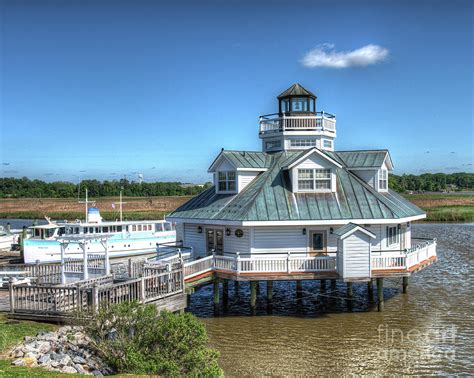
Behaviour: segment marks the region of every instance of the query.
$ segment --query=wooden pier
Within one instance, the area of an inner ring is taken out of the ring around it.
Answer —
[[[299,282],[303,280],[321,280],[321,287],[325,287],[326,280],[331,280],[331,286],[340,278],[337,269],[337,257],[328,256],[304,257],[291,255],[262,257],[250,256],[241,257],[238,253],[233,256],[212,255],[185,263],[179,247],[177,253],[154,261],[143,259],[134,260],[130,259],[125,263],[108,264],[105,256],[88,255],[86,267],[82,259],[63,259],[61,264],[6,265],[0,268],[0,273],[15,270],[22,273],[27,282],[10,282],[8,296],[10,316],[15,318],[60,321],[72,317],[80,311],[92,315],[103,305],[131,301],[155,304],[160,310],[179,311],[186,309],[186,293],[192,293],[195,287],[214,282],[214,303],[219,304],[219,282],[223,282],[224,289],[228,286],[228,281],[251,281],[251,309],[256,307],[257,281],[268,281],[293,280]],[[393,252],[383,255],[374,254],[371,259],[371,276],[362,281],[368,282],[368,290],[373,293],[373,279],[377,282],[378,310],[383,311],[383,278],[388,277],[403,277],[403,293],[408,291],[408,278],[414,272],[424,268],[436,260],[436,241],[427,241],[403,252]],[[361,281],[347,281],[347,297],[352,299],[352,283]],[[6,299],[0,295],[0,309],[6,310]],[[272,299],[272,285],[267,285],[267,298]],[[228,299],[225,289],[223,299]]]

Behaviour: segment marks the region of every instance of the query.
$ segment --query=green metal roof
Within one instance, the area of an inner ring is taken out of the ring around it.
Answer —
[[[373,238],[377,237],[376,236],[376,235],[367,229],[361,226],[354,223],[349,223],[339,228],[335,231],[334,230],[334,235],[341,237],[350,233],[358,229]]]
[[[283,92],[278,96],[276,97],[279,99],[292,96],[309,96],[315,98],[316,98],[316,95],[315,95],[311,92],[307,90],[298,83],[295,83],[289,88]]]
[[[362,219],[395,219],[425,214],[422,210],[391,190],[387,193],[379,193],[344,167],[335,169],[337,177],[336,192],[332,193],[292,193],[289,172],[283,168],[288,161],[293,159],[302,152],[284,151],[270,154],[266,153],[257,153],[268,168],[265,172],[261,172],[244,190],[237,194],[216,194],[214,186],[192,199],[171,213],[169,217],[178,218],[241,221],[339,220]],[[231,155],[237,153],[233,151]]]
[[[222,150],[221,152],[211,165],[209,169],[210,171],[214,165],[221,157],[225,157],[232,164],[237,168],[258,168],[265,169],[270,167],[271,158],[270,155],[262,152],[236,151],[232,151]]]
[[[388,150],[362,150],[360,151],[340,151],[335,153],[344,164],[346,166],[350,168],[379,168],[383,163],[387,155],[389,155]]]

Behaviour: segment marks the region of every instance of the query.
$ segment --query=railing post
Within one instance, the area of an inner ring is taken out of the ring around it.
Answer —
[[[171,274],[172,276],[171,269],[171,264],[167,264],[168,277],[167,282],[167,293],[170,293],[171,291]]]
[[[40,275],[39,268],[40,264],[40,260],[36,260],[35,265],[35,272],[34,276],[36,277],[38,283]]]
[[[92,310],[95,315],[98,311],[99,304],[98,291],[98,287],[97,283],[94,283],[92,289]]]
[[[132,278],[132,260],[130,257],[128,260],[128,272],[129,278]]]
[[[240,275],[240,269],[241,271],[240,262],[240,254],[238,251],[236,254],[236,274],[239,275]]]
[[[287,257],[286,261],[287,267],[287,273],[289,274],[291,269],[290,268],[290,252],[287,252]]]
[[[143,304],[145,304],[146,301],[145,278],[144,276],[141,277],[140,286],[140,302]]]
[[[10,277],[9,282],[9,293],[10,309],[10,313],[14,314],[13,313],[15,312],[15,305],[14,286],[14,278],[12,277]]]

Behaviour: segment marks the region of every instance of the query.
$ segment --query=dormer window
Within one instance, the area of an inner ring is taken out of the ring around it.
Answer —
[[[236,172],[234,171],[219,171],[218,174],[218,191],[223,192],[235,192],[236,190]]]
[[[388,188],[388,174],[387,170],[383,169],[380,169],[379,172],[379,190],[387,190]]]
[[[331,190],[331,169],[298,169],[298,191],[326,191]]]

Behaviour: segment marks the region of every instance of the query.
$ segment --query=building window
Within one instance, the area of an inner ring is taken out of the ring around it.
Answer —
[[[292,101],[292,107],[291,111],[298,112],[308,111],[308,106],[307,99],[305,98],[293,98]]]
[[[379,190],[387,190],[388,186],[388,175],[387,170],[383,169],[379,170]]]
[[[324,191],[329,189],[331,189],[331,169],[298,169],[298,190],[303,191],[310,191],[314,190],[318,191],[320,190]]]
[[[389,226],[391,227],[387,227],[386,231],[387,235],[386,240],[387,238],[387,247],[398,243],[398,235],[399,235],[397,226],[392,226],[394,227]]]
[[[281,146],[281,140],[277,140],[273,141],[267,141],[266,144],[266,148],[267,150],[271,150],[276,148],[280,148]]]
[[[326,148],[332,148],[333,146],[333,145],[332,141],[327,139],[323,139],[323,147]]]
[[[236,175],[235,171],[222,171],[218,172],[218,190],[221,191],[235,191],[236,189]]]
[[[291,139],[290,142],[290,146],[293,147],[312,147],[316,146],[316,140],[314,139]]]

